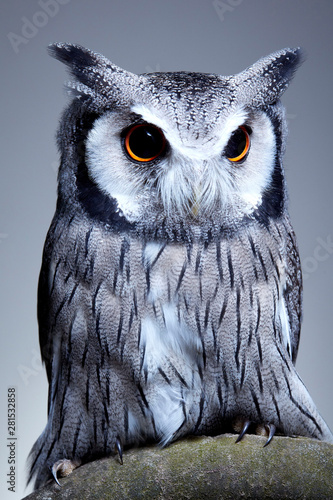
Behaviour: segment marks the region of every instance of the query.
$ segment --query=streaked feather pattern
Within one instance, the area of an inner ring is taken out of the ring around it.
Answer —
[[[146,259],[152,253],[151,244],[125,235],[121,238],[111,232],[105,239],[105,231],[74,218],[71,223],[71,232],[64,231],[68,221],[60,220],[54,228],[51,261],[55,279],[42,290],[42,295],[49,295],[54,321],[50,328],[48,341],[53,356],[45,361],[52,366],[49,422],[35,449],[42,449],[42,458],[49,468],[59,456],[59,450],[68,458],[82,457],[89,459],[114,452],[116,438],[125,446],[153,439],[164,444],[187,434],[215,433],[230,429],[232,420],[240,416],[255,422],[275,425],[279,432],[289,435],[305,435],[330,440],[330,434],[294,368],[283,332],[283,321],[276,306],[285,288],[289,245],[284,244],[293,234],[288,219],[260,228],[255,224],[250,225],[233,238],[187,246],[171,243],[155,249],[156,258]],[[64,298],[64,281],[68,291]]]

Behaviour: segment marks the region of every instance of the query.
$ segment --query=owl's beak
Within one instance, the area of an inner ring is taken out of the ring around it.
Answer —
[[[201,186],[199,186],[194,190],[192,199],[190,201],[190,207],[191,213],[195,218],[197,217],[199,212],[200,202]]]
[[[199,204],[196,200],[193,204],[192,202],[191,209],[191,214],[196,218],[198,214],[199,210]]]

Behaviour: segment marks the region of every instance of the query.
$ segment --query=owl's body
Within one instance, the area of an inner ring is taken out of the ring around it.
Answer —
[[[50,383],[48,424],[32,450],[31,476],[36,475],[37,488],[51,476],[50,467],[61,458],[80,463],[121,451],[122,447],[152,440],[164,444],[190,434],[217,434],[231,429],[235,421],[265,426],[287,435],[303,435],[333,442],[331,435],[294,368],[298,346],[301,312],[301,275],[298,252],[286,205],[286,192],[281,161],[285,140],[284,112],[278,98],[288,84],[299,59],[299,51],[287,49],[262,60],[235,77],[182,73],[155,74],[136,76],[119,69],[104,58],[78,46],[58,44],[52,49],[56,56],[68,64],[79,81],[74,87],[78,95],[64,115],[59,133],[59,145],[62,153],[57,210],[46,241],[39,287],[40,344]]]

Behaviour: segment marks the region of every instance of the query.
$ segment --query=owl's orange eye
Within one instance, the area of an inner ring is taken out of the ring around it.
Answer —
[[[150,124],[144,123],[135,125],[128,129],[125,136],[124,144],[127,154],[133,159],[140,162],[148,162],[153,160],[160,156],[165,149],[166,141],[164,134],[159,128]]]
[[[245,126],[241,126],[236,130],[235,130],[230,138],[225,151],[225,155],[229,161],[236,162],[236,163],[242,161],[246,156],[250,148],[250,136],[248,131]]]

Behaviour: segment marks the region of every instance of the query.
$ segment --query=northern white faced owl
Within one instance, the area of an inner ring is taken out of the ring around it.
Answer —
[[[38,312],[41,351],[49,382],[48,424],[31,451],[31,478],[35,477],[35,488],[89,460],[118,453],[121,461],[123,448],[146,442],[169,443],[186,435],[218,434],[234,429],[241,433],[267,430],[268,443],[276,432],[289,436],[308,436],[333,443],[333,436],[320,415],[294,367],[298,348],[301,316],[302,281],[298,249],[287,211],[286,186],[282,161],[286,140],[286,119],[280,100],[302,58],[300,49],[284,49],[262,59],[235,76],[181,72],[136,75],[119,68],[104,57],[78,45],[55,44],[50,47],[51,54],[68,66],[75,81],[69,85],[73,99],[61,118],[57,142],[61,154],[56,211],[45,244],[38,291]]]

